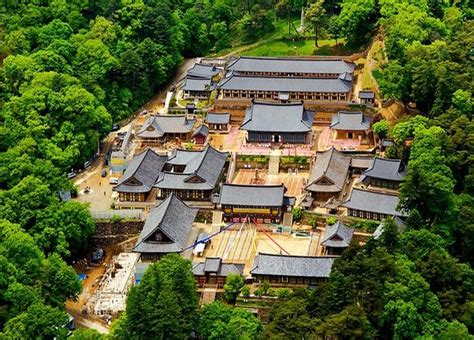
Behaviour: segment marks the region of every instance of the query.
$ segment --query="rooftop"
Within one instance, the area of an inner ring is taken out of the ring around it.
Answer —
[[[352,168],[367,169],[371,167],[374,159],[372,156],[352,156],[351,159],[351,166]]]
[[[157,207],[151,210],[138,239],[133,251],[143,253],[164,253],[179,252],[183,251],[187,244],[188,237],[192,227],[193,222],[199,210],[188,207],[176,194],[171,194]]]
[[[219,179],[228,157],[228,153],[219,151],[208,145],[204,150],[199,151],[179,150],[175,150],[169,157],[165,165],[177,165],[184,166],[184,170],[180,172],[162,171],[154,186],[163,189],[183,189],[210,190],[214,189]]]
[[[394,216],[405,216],[404,213],[396,210],[399,203],[399,197],[394,195],[385,194],[385,193],[369,191],[353,188],[350,198],[343,203],[343,206],[352,209],[370,212]]]
[[[151,149],[146,149],[146,150],[132,158],[123,176],[113,190],[115,191],[124,192],[145,193],[150,191],[164,166],[167,158],[166,156],[160,156]]]
[[[229,63],[228,70],[232,71],[249,72],[267,72],[298,73],[323,73],[340,74],[346,72],[352,73],[354,71],[355,65],[343,60],[322,60],[295,58],[286,58],[256,57],[247,57],[243,56]]]
[[[331,128],[335,130],[342,130],[361,131],[370,129],[371,118],[365,115],[361,112],[341,111],[333,115],[332,119]]]
[[[374,99],[375,97],[375,93],[373,91],[369,90],[362,90],[364,91],[359,91],[359,98],[364,99]]]
[[[245,264],[227,263],[223,263],[221,258],[211,258],[207,257],[204,262],[193,263],[192,271],[195,276],[202,276],[206,274],[211,274],[217,276],[227,276],[230,274],[242,274],[244,269]]]
[[[324,237],[321,242],[322,246],[337,248],[343,248],[348,247],[353,237],[354,232],[354,228],[347,227],[344,223],[338,221],[332,225],[326,226]]]
[[[211,80],[206,78],[194,77],[187,76],[184,80],[183,87],[182,85],[182,90],[187,91],[212,91],[215,87],[211,84]]]
[[[229,124],[230,120],[230,113],[222,113],[212,112],[208,112],[206,119],[206,122],[209,124]]]
[[[349,170],[349,166],[352,160],[347,156],[333,148],[332,148],[324,152],[318,152],[314,163],[311,172],[306,189],[315,192],[338,192],[342,190]]]
[[[252,268],[250,272],[253,275],[265,275],[278,276],[299,277],[322,278],[328,278],[330,274],[332,266],[336,257],[332,256],[323,256],[317,257],[284,255],[262,254],[258,254],[255,258]]]
[[[144,124],[140,129],[137,134],[138,137],[147,138],[158,138],[162,137],[165,133],[189,133],[192,129],[196,121],[195,119],[188,119],[186,115],[158,115],[156,116],[152,116],[147,119]]]
[[[214,76],[218,74],[223,70],[214,66],[200,63],[196,63],[187,71],[187,75],[191,76],[200,77],[211,79]]]
[[[222,205],[256,206],[268,206],[279,207],[283,205],[285,188],[283,184],[279,185],[250,185],[228,184],[227,183],[222,186],[219,199],[219,203]]]
[[[253,99],[251,105],[246,111],[246,114],[243,123],[240,128],[243,130],[253,131],[274,132],[287,132],[291,133],[300,132],[310,132],[315,113],[312,111],[305,110],[303,102],[287,103],[279,103],[257,102]]]
[[[318,78],[280,77],[254,76],[231,75],[220,82],[218,86],[220,89],[237,90],[271,91],[282,92],[308,92],[331,93],[350,93],[352,86],[352,81],[347,81],[339,79]]]
[[[194,132],[192,135],[192,137],[194,137],[198,135],[207,136],[208,136],[209,132],[209,128],[205,125],[200,125]]]
[[[393,159],[381,158],[375,157],[371,167],[363,172],[362,177],[368,177],[402,182],[407,172],[407,168],[403,162],[399,159]],[[360,179],[363,180],[363,178]]]

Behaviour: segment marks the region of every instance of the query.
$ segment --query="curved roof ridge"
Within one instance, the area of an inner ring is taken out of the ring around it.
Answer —
[[[304,102],[303,100],[295,101],[284,103],[278,102],[260,101],[259,101],[254,98],[251,101],[252,104],[256,105],[275,106],[298,106],[303,105],[304,107]]]
[[[224,183],[224,185],[229,186],[240,186],[259,187],[284,187],[284,184],[265,184],[261,185],[257,184],[246,184],[228,183]]]
[[[260,252],[256,254],[259,255],[269,256],[282,257],[289,257],[308,258],[338,258],[341,256],[335,255],[324,255],[318,256],[304,255],[286,254],[277,254]]]
[[[117,184],[117,186],[123,183],[129,179],[135,176],[141,165],[145,159],[149,151],[150,151],[154,154],[159,157],[163,157],[156,152],[152,149],[148,147],[149,148],[147,148],[141,152],[135,155],[134,158],[137,157],[141,157],[140,160],[131,173],[126,177],[122,177],[120,181],[121,182]]]

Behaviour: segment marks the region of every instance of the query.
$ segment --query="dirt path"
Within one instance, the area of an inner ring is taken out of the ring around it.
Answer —
[[[76,328],[85,328],[94,329],[98,331],[99,333],[104,334],[108,334],[109,332],[109,328],[104,325],[100,322],[89,319],[84,318],[83,316],[75,311],[68,310],[68,311],[74,318],[74,323],[75,321]]]

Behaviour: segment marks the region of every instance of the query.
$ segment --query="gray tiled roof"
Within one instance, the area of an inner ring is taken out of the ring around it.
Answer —
[[[207,272],[212,272],[216,273],[219,271],[222,261],[222,259],[220,258],[206,258],[204,264],[204,271]]]
[[[321,278],[328,278],[330,274],[332,266],[336,257],[332,256],[311,257],[307,256],[276,255],[270,254],[258,254],[255,258],[252,268],[250,272],[253,275],[264,275],[279,276],[298,277]]]
[[[371,167],[374,159],[372,156],[353,156],[351,159],[351,164],[350,164],[352,168],[367,169]]]
[[[227,276],[230,274],[243,274],[244,264],[230,263],[222,263],[222,259],[218,258],[206,258],[204,262],[199,262],[193,263],[192,271],[194,275],[198,276],[202,276],[208,273],[215,273],[216,276]]]
[[[210,79],[214,76],[218,74],[222,71],[221,69],[211,65],[204,64],[198,63],[196,63],[187,71],[187,75],[192,76],[200,77],[204,77]]]
[[[350,130],[355,131],[368,130],[370,127],[371,118],[366,116],[361,112],[341,111],[333,115],[332,120],[331,128],[335,130]]]
[[[208,112],[206,119],[206,122],[209,124],[229,124],[230,120],[230,113],[220,113]]]
[[[209,128],[205,125],[200,125],[194,132],[192,135],[192,137],[196,137],[194,136],[199,135],[208,136],[209,132]]]
[[[314,163],[311,172],[306,189],[313,192],[340,192],[343,188],[348,172],[351,159],[347,156],[333,148],[324,152],[318,152]]]
[[[286,92],[303,92],[326,93],[350,93],[352,85],[351,81],[346,81],[339,79],[317,78],[279,77],[244,76],[235,75],[231,75],[220,82],[218,86],[220,89],[239,90],[269,91]]]
[[[158,155],[151,149],[146,149],[145,151],[133,157],[126,170],[123,176],[113,190],[120,192],[124,192],[145,193],[151,190],[163,167],[166,161],[167,157]]]
[[[312,111],[306,111],[302,102],[288,103],[280,103],[258,102],[252,100],[251,106],[246,110],[246,114],[243,123],[240,128],[243,130],[252,131],[275,132],[287,132],[291,133],[298,132],[310,132],[315,113]]]
[[[165,189],[211,190],[215,188],[226,162],[228,157],[228,153],[219,151],[209,146],[201,151],[195,151],[177,150],[169,159],[167,163],[172,164],[177,164],[186,165],[183,173],[173,173],[165,171],[161,173],[154,187]],[[196,176],[202,181],[195,183],[188,181]]]
[[[352,82],[353,81],[353,77],[352,73],[346,72],[342,73],[341,73],[338,78],[339,79],[349,82]]]
[[[328,247],[341,248],[348,247],[353,237],[354,232],[354,228],[347,227],[343,222],[337,221],[335,224],[327,226],[326,227],[324,236],[321,242],[322,245]]]
[[[351,197],[343,203],[343,206],[352,209],[376,213],[389,215],[396,216],[406,216],[406,214],[402,212],[396,210],[400,199],[396,196],[383,193],[364,190],[354,188],[352,191]]]
[[[359,98],[364,99],[371,99],[375,98],[375,95],[373,91],[359,91]]]
[[[400,159],[394,159],[380,158],[376,157],[373,162],[372,166],[362,173],[364,177],[369,177],[388,180],[401,182],[405,177],[407,172],[407,168]]]
[[[346,72],[352,73],[354,71],[355,65],[343,60],[321,60],[294,58],[281,58],[259,57],[241,57],[229,63],[228,70],[232,71],[249,72],[276,72],[299,73],[325,73],[340,74]]]
[[[155,116],[152,116],[148,118],[140,129],[137,134],[138,137],[147,138],[157,138],[161,137],[166,133],[189,133],[192,129],[196,121],[195,119],[187,119],[186,115],[159,115]],[[151,131],[148,129],[151,128]]]
[[[193,77],[187,77],[184,79],[184,83],[182,89],[182,90],[187,91],[211,91],[215,88],[212,84],[210,79]]]
[[[220,204],[223,205],[252,206],[264,206],[279,207],[283,205],[285,188],[283,184],[279,185],[250,185],[228,184],[227,183],[222,186],[220,194]]]
[[[137,242],[133,250],[134,252],[147,253],[158,253],[181,252],[186,247],[188,238],[192,227],[193,222],[197,214],[198,210],[189,207],[174,194],[172,194],[157,207],[152,209],[146,220]],[[158,229],[172,241],[163,244],[149,239]]]

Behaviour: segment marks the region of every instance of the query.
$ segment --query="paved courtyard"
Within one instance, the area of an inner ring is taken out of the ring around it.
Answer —
[[[287,189],[286,194],[292,196],[298,197],[302,195],[302,190],[309,176],[309,172],[300,172],[296,174],[281,173],[277,175],[268,175],[266,170],[258,170],[257,172],[254,170],[248,170],[240,169],[236,174],[232,182],[232,183],[237,184],[284,184]]]
[[[230,230],[226,230],[218,234],[212,238],[211,244],[205,251],[202,257],[194,256],[194,261],[203,261],[205,257],[220,257],[227,262],[241,263],[245,264],[244,275],[248,275],[253,263],[255,255],[259,253],[299,255],[304,256],[310,255],[314,256],[319,254],[321,248],[319,244],[321,236],[319,231],[308,232],[308,235],[296,236],[293,234],[284,234],[272,232],[276,226],[262,225],[257,225],[253,223],[238,223]],[[206,231],[211,233],[211,227],[208,226]],[[213,227],[214,232],[216,227]]]
[[[246,135],[246,131],[240,131],[238,126],[232,126],[228,134],[211,134],[211,145],[218,149],[222,149],[226,151],[234,151],[242,154],[255,155],[269,155],[275,147],[270,144],[272,143],[262,143],[258,144],[254,143],[246,143],[245,139]],[[282,153],[282,156],[291,156],[295,155],[305,156],[309,156],[313,154],[312,149],[312,145],[299,145],[283,144],[281,149]],[[317,138],[314,138],[313,144],[317,146]]]

